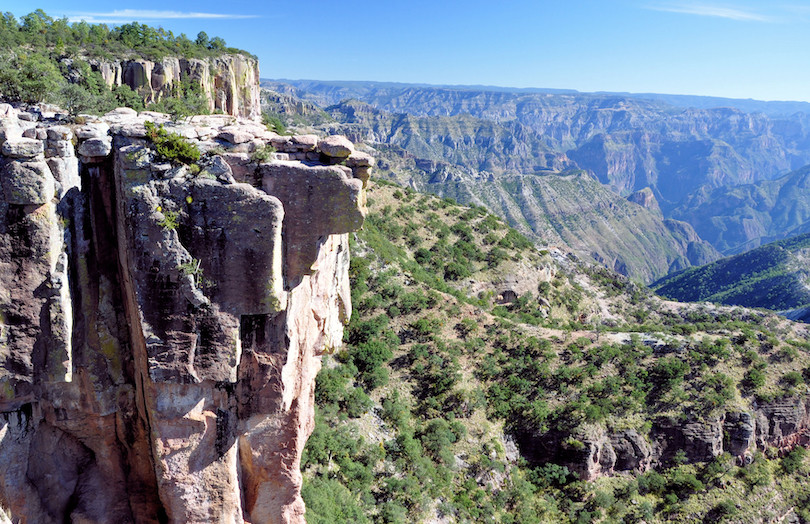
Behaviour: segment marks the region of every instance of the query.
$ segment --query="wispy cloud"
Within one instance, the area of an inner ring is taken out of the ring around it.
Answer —
[[[761,14],[756,12],[735,7],[707,4],[692,3],[688,4],[663,4],[649,5],[643,6],[647,9],[659,11],[708,17],[720,18],[738,21],[771,22],[778,21],[774,17]]]
[[[259,15],[253,15],[218,13],[189,12],[152,10],[125,9],[106,12],[74,12],[64,13],[71,22],[84,20],[89,23],[123,23],[135,21],[154,20],[185,19],[242,19],[257,18]]]

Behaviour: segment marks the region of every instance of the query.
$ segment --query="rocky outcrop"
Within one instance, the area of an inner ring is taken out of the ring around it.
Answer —
[[[243,54],[224,54],[213,58],[195,59],[168,57],[159,62],[140,59],[125,59],[109,61],[93,59],[88,60],[92,68],[100,72],[108,87],[127,85],[143,96],[146,102],[153,102],[171,95],[181,81],[193,82],[199,85],[208,102],[210,111],[219,111],[234,116],[256,118],[261,115],[258,61],[254,58]]]
[[[552,431],[542,432],[523,430],[516,435],[521,454],[530,461],[539,464],[551,462],[566,466],[584,480],[621,472],[642,472],[661,464],[670,464],[677,459],[691,463],[710,461],[725,452],[736,458],[740,464],[748,464],[755,451],[773,448],[782,455],[795,447],[810,445],[810,406],[805,399],[798,397],[787,397],[765,404],[752,404],[750,411],[730,411],[705,420],[675,420],[665,417],[653,421],[649,433],[645,435],[634,429],[611,431],[599,426],[582,427],[572,432]]]
[[[6,117],[0,124],[9,131],[3,141],[0,204],[0,512],[13,522],[203,522],[304,523],[299,461],[313,423],[314,381],[323,351],[339,346],[350,311],[348,233],[363,224],[365,168],[340,166],[309,137],[280,137],[250,123],[214,115],[167,126],[210,152],[193,168],[159,159],[146,135],[145,120],[168,120],[167,116],[121,109],[80,127]],[[268,154],[270,143],[287,152]]]

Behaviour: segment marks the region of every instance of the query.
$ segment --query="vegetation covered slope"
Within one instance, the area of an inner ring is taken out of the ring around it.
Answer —
[[[787,310],[810,306],[810,287],[807,282],[810,277],[810,233],[801,235],[773,243],[699,267],[690,268],[680,273],[663,278],[651,286],[661,295],[683,301],[710,301],[724,304],[766,308],[776,310]]]
[[[807,401],[810,358],[807,329],[773,315],[739,308],[667,303],[612,271],[582,263],[559,249],[539,250],[481,208],[469,208],[400,187],[376,183],[369,192],[370,215],[362,231],[353,236],[351,274],[354,312],[345,334],[346,348],[326,358],[316,384],[316,428],[307,445],[302,466],[308,522],[488,522],[509,523],[570,522],[764,522],[784,516],[810,522],[810,472],[803,449],[767,444],[768,423],[788,429],[769,406],[792,406]],[[763,442],[743,451],[723,439],[723,424],[733,424],[746,414],[764,417]],[[606,452],[608,441],[615,442],[613,459]]]

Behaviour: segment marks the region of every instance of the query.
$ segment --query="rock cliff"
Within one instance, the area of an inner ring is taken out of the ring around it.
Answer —
[[[181,81],[189,81],[197,83],[208,101],[210,111],[219,111],[234,116],[253,118],[260,116],[261,112],[259,94],[259,69],[258,62],[255,58],[240,54],[225,54],[217,57],[204,59],[192,59],[173,57],[167,57],[158,62],[141,59],[122,59],[109,61],[94,59],[89,59],[92,69],[99,71],[109,87],[127,85],[143,96],[146,102],[154,102],[171,94]]]
[[[314,382],[322,353],[341,345],[343,324],[350,314],[348,233],[361,227],[365,213],[365,186],[372,161],[343,138],[282,137],[224,115],[193,118],[174,125],[164,115],[121,109],[83,125],[57,125],[0,105],[2,151],[0,177],[0,522],[230,522],[304,523],[299,460],[313,423]],[[161,122],[206,153],[195,166],[174,164],[160,157],[147,137],[146,120]]]
[[[585,480],[621,472],[644,472],[654,467],[673,463],[677,455],[682,454],[677,460],[684,460],[689,463],[708,462],[726,451],[741,464],[749,464],[757,450],[773,449],[776,454],[783,454],[797,446],[807,446],[810,441],[810,411],[805,397],[791,396],[760,404],[755,403],[747,410],[729,411],[707,419],[673,420],[667,417],[660,417],[652,423],[648,434],[632,429],[610,431],[599,425],[574,434],[559,431],[539,432],[522,432],[517,436],[521,451],[531,463],[553,462],[567,466]]]

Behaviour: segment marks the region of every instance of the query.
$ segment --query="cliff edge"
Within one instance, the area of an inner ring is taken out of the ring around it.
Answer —
[[[278,136],[257,125],[222,115],[194,117],[177,125],[161,114],[120,109],[82,125],[66,125],[0,104],[0,430],[0,522],[222,522],[283,523],[304,522],[299,461],[313,424],[314,381],[323,352],[339,346],[350,311],[348,233],[361,227],[365,213],[365,186],[372,161],[341,137]],[[161,123],[203,151],[200,161],[187,165],[165,159],[150,138],[147,121]]]

